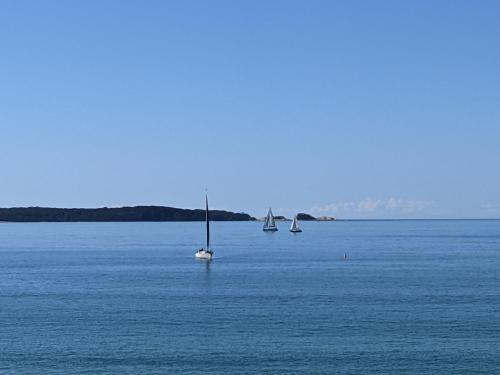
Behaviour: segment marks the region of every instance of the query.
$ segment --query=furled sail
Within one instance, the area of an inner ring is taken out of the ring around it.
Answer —
[[[210,240],[210,232],[209,217],[208,202],[208,198],[206,194],[206,249],[209,250]]]

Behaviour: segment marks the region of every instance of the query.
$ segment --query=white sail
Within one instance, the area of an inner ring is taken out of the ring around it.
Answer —
[[[269,226],[269,212],[268,214],[265,218],[264,227],[265,228]]]
[[[274,227],[276,226],[275,221],[271,208],[270,207],[268,216],[269,218],[269,225],[270,227]]]
[[[295,215],[291,226],[290,229],[291,232],[299,232],[303,231],[299,228],[298,222],[298,219]]]
[[[264,231],[277,231],[277,229],[275,221],[271,208],[270,207],[267,215],[268,216],[266,216],[263,228]]]

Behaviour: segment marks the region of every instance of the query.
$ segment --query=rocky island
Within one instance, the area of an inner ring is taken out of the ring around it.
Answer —
[[[298,214],[297,215],[297,219],[301,221],[316,221],[317,219],[311,215],[310,215],[306,213],[300,213]]]

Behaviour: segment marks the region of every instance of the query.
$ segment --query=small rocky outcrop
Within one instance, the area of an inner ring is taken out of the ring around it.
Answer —
[[[310,215],[306,213],[299,213],[297,216],[298,220],[303,221],[316,221],[317,219],[311,215]]]

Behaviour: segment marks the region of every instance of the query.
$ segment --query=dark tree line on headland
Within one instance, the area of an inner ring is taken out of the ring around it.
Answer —
[[[316,218],[308,214],[304,213],[298,213],[297,216],[298,220],[305,221],[313,221],[317,220]]]
[[[158,206],[135,206],[137,207],[103,208],[88,209],[78,208],[55,208],[33,207],[0,208],[0,221],[9,222],[117,222],[150,221],[201,221],[205,220],[205,211],[201,209],[186,209]],[[236,213],[219,210],[210,210],[210,220],[217,221],[241,221],[254,220],[251,216],[245,213]]]

